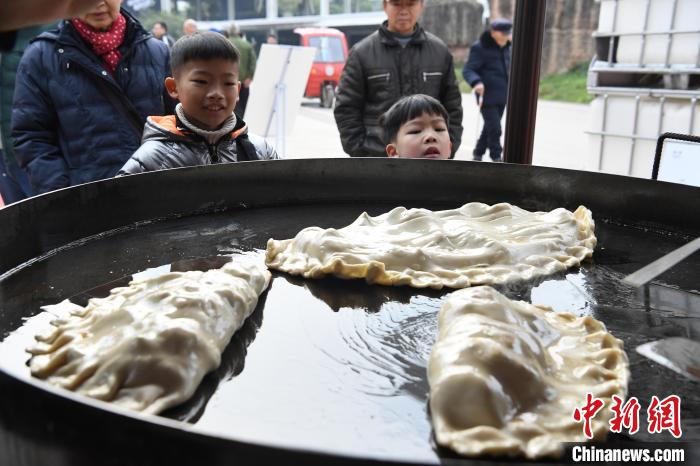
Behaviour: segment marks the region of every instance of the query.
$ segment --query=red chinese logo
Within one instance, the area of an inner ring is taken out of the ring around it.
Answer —
[[[682,434],[680,423],[680,407],[681,401],[679,396],[675,395],[670,395],[660,401],[657,396],[652,396],[651,402],[647,410],[648,420],[649,425],[648,429],[649,433],[659,433],[666,429],[676,438],[680,438]]]
[[[576,408],[573,413],[573,419],[577,422],[584,422],[583,432],[587,439],[592,439],[593,437],[591,427],[591,421],[592,419],[604,405],[603,401],[597,398],[593,397],[591,393],[587,393],[586,398],[586,404],[581,408]]]
[[[622,407],[622,399],[616,395],[612,395],[613,404],[611,408],[614,414],[614,416],[609,422],[611,432],[620,433],[623,427],[627,428],[630,434],[636,433],[639,429],[639,417],[640,405],[636,397],[631,397]]]
[[[665,430],[669,431],[675,438],[680,438],[682,434],[680,416],[681,398],[677,395],[670,395],[660,401],[657,396],[653,396],[647,410],[648,422],[647,430],[650,434],[659,433]],[[636,397],[632,397],[623,404],[622,398],[613,394],[611,409],[613,416],[609,423],[611,432],[620,433],[623,427],[627,429],[630,435],[639,431],[639,416],[641,405]],[[586,438],[593,439],[591,426],[593,418],[604,406],[604,400],[593,397],[591,393],[587,393],[585,405],[574,410],[573,415],[574,422],[583,422],[583,432]]]

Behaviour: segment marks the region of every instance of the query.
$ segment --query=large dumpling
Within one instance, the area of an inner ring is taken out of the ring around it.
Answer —
[[[585,404],[587,392],[604,401],[606,407],[592,420],[592,436],[599,441],[606,435],[612,412],[609,408],[613,394],[625,398],[629,376],[628,361],[621,341],[607,332],[604,325],[590,316],[580,317],[519,301],[512,301],[487,285],[452,292],[441,308],[438,321],[438,336],[429,360],[430,408],[435,436],[439,444],[466,456],[491,455],[524,455],[530,459],[563,454],[562,442],[586,442],[581,424],[573,420],[573,410]]]
[[[134,280],[126,287],[116,288],[105,298],[92,298],[84,308],[66,301],[51,308],[51,312],[62,311],[63,315],[52,322],[53,327],[45,334],[37,336],[37,344],[27,350],[33,355],[29,364],[32,375],[61,387],[134,410],[155,414],[186,400],[192,395],[206,373],[219,367],[222,353],[232,336],[256,307],[260,295],[268,286],[271,275],[262,264],[229,262],[221,268],[205,271],[171,272],[157,277]]]
[[[376,217],[363,213],[351,225],[338,229],[305,228],[292,239],[267,241],[266,262],[271,268],[307,278],[319,278],[329,275],[345,278],[365,278],[367,282],[385,285],[408,285],[420,288],[461,288],[482,284],[502,284],[549,275],[580,264],[582,260],[592,255],[596,240],[591,212],[581,205],[574,213],[562,208],[547,212],[530,212],[506,203],[491,206],[480,203],[469,203],[457,209],[440,211],[399,207]]]

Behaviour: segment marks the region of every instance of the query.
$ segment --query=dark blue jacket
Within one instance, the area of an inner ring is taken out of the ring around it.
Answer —
[[[468,60],[465,64],[462,71],[463,77],[471,87],[483,82],[485,89],[483,105],[506,105],[511,55],[511,42],[501,49],[490,35],[490,30],[486,30],[481,36],[479,41],[472,45]]]
[[[169,53],[165,43],[154,38],[126,11],[121,11],[128,21],[123,45],[119,48],[121,58],[113,75],[106,71],[101,60],[79,35],[70,22],[64,21],[59,25],[59,29],[42,34],[27,47],[18,69],[12,116],[12,133],[15,143],[15,155],[21,167],[27,170],[32,184],[37,194],[64,187],[114,176],[140,145],[140,140],[146,118],[150,115],[162,115],[173,112],[175,106],[165,92],[164,79],[170,75]]]

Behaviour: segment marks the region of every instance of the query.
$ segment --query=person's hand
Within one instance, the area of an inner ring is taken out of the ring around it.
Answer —
[[[485,91],[485,87],[483,83],[479,83],[473,87],[473,90],[476,96],[477,103],[479,107],[482,107],[483,103],[483,95]]]
[[[76,17],[89,11],[99,5],[102,0],[2,0],[0,3],[0,31],[9,31],[33,25],[44,24],[62,19]]]
[[[247,88],[250,87],[252,80],[251,78],[248,78],[243,81],[243,86]]]

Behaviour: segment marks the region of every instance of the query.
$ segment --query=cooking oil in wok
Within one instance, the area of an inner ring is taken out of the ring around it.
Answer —
[[[274,272],[271,286],[254,313],[223,354],[221,368],[207,376],[190,401],[163,414],[192,424],[195,430],[252,442],[388,459],[412,457],[415,461],[437,463],[444,452],[433,449],[427,408],[428,390],[425,369],[436,331],[436,315],[448,290],[436,291],[368,285],[363,280],[307,280]],[[621,244],[633,241],[615,231],[616,226],[600,225],[602,248],[596,250],[593,260],[576,269],[538,281],[497,288],[511,299],[521,299],[601,320],[614,335],[623,340],[630,356],[632,376],[629,394],[646,400],[652,395],[680,394],[684,402],[684,439],[700,439],[700,427],[693,421],[700,406],[700,392],[685,378],[637,354],[633,348],[653,340],[677,336],[698,340],[700,329],[696,295],[660,281],[639,292],[620,283],[627,270]],[[44,322],[31,318],[19,329],[2,329],[10,334],[0,345],[0,362],[7,371],[29,379],[25,349]],[[175,270],[204,270],[221,266],[241,251],[226,251],[229,255],[162,264],[139,273],[154,274]],[[74,302],[84,305],[89,297],[104,295],[113,287],[127,284],[131,276],[96,286],[71,296]],[[263,257],[262,249],[248,252]],[[257,237],[249,241],[261,243]]]

